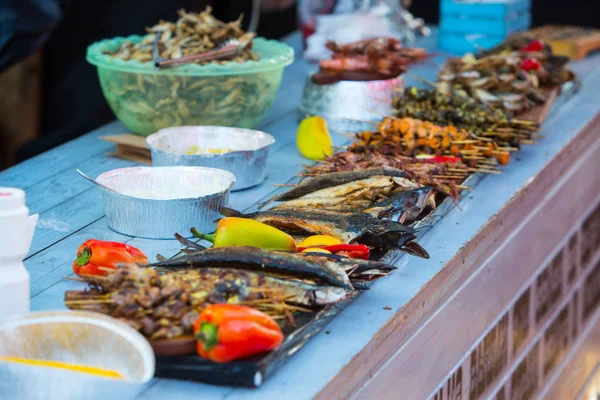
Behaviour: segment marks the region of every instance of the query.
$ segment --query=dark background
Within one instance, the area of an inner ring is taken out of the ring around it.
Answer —
[[[225,21],[235,20],[242,12],[246,15],[245,24],[250,20],[251,0],[102,0],[98,1],[78,0],[9,0],[9,7],[5,10],[0,3],[0,71],[43,46],[43,91],[40,137],[25,144],[16,152],[18,162],[45,151],[113,120],[114,116],[106,104],[99,86],[95,68],[85,61],[85,50],[90,43],[110,37],[144,33],[145,27],[157,23],[160,19],[173,21],[177,19],[176,9],[184,8],[190,11],[202,11],[207,4],[212,4],[216,17]],[[574,0],[567,2],[552,0],[533,0],[533,26],[548,24],[566,24],[596,27],[600,25],[598,10],[600,0]],[[296,7],[291,7],[284,11],[262,14],[257,34],[270,38],[280,38],[296,29]],[[422,17],[429,23],[437,23],[439,16],[439,0],[413,0],[410,10],[416,17]]]
[[[550,24],[573,25],[591,27],[600,27],[600,0],[572,0],[568,1],[560,0],[532,0],[532,22],[533,26],[537,26]],[[437,24],[439,20],[439,1],[435,0],[412,0],[412,4],[409,10],[416,16],[424,18],[429,23]]]

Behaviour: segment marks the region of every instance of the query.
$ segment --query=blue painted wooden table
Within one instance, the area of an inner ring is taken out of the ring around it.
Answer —
[[[576,95],[558,103],[543,128],[544,138],[538,146],[527,146],[517,157],[517,161],[504,168],[501,175],[488,177],[464,200],[431,230],[421,242],[432,255],[430,260],[402,257],[398,270],[376,284],[339,315],[327,328],[313,339],[277,373],[259,389],[250,390],[162,379],[153,380],[143,395],[144,400],[163,398],[184,399],[269,398],[305,399],[314,397],[367,346],[376,333],[430,280],[436,275],[453,256],[513,195],[521,190],[600,110],[600,70],[594,68],[600,60],[600,55],[573,64],[573,68],[581,78],[584,88]],[[122,124],[113,122],[63,145],[0,173],[0,186],[18,187],[26,191],[28,205],[32,213],[39,213],[40,217],[30,252],[25,262],[31,277],[31,307],[33,311],[63,309],[63,295],[66,290],[82,288],[81,284],[64,278],[71,275],[71,263],[79,245],[89,238],[122,241],[140,248],[150,255],[161,254],[168,257],[177,253],[181,246],[174,240],[152,240],[128,237],[111,231],[108,227],[99,190],[78,176],[75,170],[80,169],[92,177],[111,169],[136,165],[135,163],[106,156],[114,145],[99,140],[100,136],[126,132]],[[280,91],[267,117],[257,128],[274,135],[277,141],[269,155],[267,180],[260,186],[231,194],[230,207],[245,210],[271,195],[276,188],[272,184],[292,182],[306,160],[297,153],[295,142],[297,124],[296,107],[299,103],[306,77],[317,68],[299,59],[285,71]],[[407,77],[407,84],[414,84],[414,76],[433,79],[445,56],[438,53],[423,65],[415,67]],[[300,55],[300,36],[296,33],[286,39]],[[434,51],[436,39],[434,35],[416,44]],[[333,134],[337,146],[347,141],[344,137]]]

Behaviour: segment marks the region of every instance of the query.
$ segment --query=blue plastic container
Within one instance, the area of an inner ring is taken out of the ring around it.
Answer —
[[[440,16],[439,47],[443,50],[456,54],[462,54],[496,46],[512,33],[528,29],[531,24],[531,0],[440,0]]]

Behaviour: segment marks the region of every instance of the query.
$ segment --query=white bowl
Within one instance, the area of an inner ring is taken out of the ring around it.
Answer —
[[[26,358],[53,361],[112,370],[121,374],[125,379],[113,379],[66,370],[0,361],[0,399],[26,399],[30,400],[43,399],[133,399],[145,388],[145,384],[152,379],[155,369],[155,360],[153,352],[147,340],[138,332],[122,321],[100,314],[81,311],[51,311],[30,314],[26,316],[7,319],[0,322],[0,356]]]

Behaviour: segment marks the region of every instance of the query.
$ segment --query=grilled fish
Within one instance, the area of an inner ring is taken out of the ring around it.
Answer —
[[[206,288],[207,302],[214,303],[221,303],[239,300],[252,299],[254,293],[264,293],[275,298],[285,299],[286,303],[310,307],[321,306],[335,303],[344,299],[352,292],[347,289],[335,286],[320,285],[310,281],[277,277],[254,271],[245,271],[229,268],[204,268],[197,270],[187,270],[183,273],[184,279],[190,281],[195,280],[200,284],[198,288]]]
[[[290,234],[299,234],[305,236],[321,234],[335,237],[346,243],[358,242],[373,247],[385,249],[399,249],[416,238],[413,229],[395,221],[387,220],[380,220],[366,213],[360,212],[354,214],[315,210],[275,209],[246,214],[222,206],[221,213],[225,216],[232,216],[253,219],[282,230]]]
[[[170,260],[146,265],[150,267],[173,268],[196,268],[225,267],[243,270],[256,270],[269,273],[312,279],[318,279],[330,284],[352,290],[353,288],[346,272],[337,262],[329,258],[312,255],[307,256],[296,253],[282,252],[252,247],[242,246],[238,247],[230,247],[212,248],[188,254]]]
[[[263,207],[267,204],[273,201],[285,201],[297,199],[308,194],[324,189],[338,186],[357,181],[365,180],[374,177],[388,177],[411,178],[410,174],[404,171],[388,167],[374,168],[358,171],[329,173],[320,175],[300,183],[293,188],[285,192],[275,196],[260,206],[259,209]]]
[[[274,208],[293,208],[304,207],[317,208],[331,210],[346,210],[350,211],[363,209],[370,206],[375,202],[383,198],[386,198],[399,192],[420,187],[421,186],[403,177],[375,176],[366,179],[355,181],[332,187],[321,189],[292,200],[288,200],[275,206]]]

